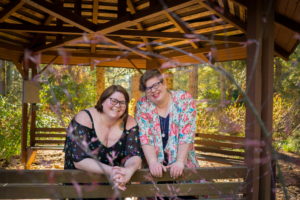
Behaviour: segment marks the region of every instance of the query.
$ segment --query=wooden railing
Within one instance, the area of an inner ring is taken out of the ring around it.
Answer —
[[[235,165],[244,165],[244,144],[245,138],[241,137],[226,135],[217,133],[211,134],[197,133],[195,139],[195,143],[197,154],[197,159],[202,160],[226,164]],[[66,129],[64,128],[36,128],[33,141],[33,146],[29,147],[33,150],[59,150],[63,149],[64,141],[65,143]]]
[[[36,149],[40,150],[45,149],[45,150],[54,149],[62,149],[65,141],[66,133],[66,128],[35,128],[35,134],[33,135],[34,139],[33,140],[33,144],[31,147],[32,149]]]
[[[237,166],[233,167],[202,168],[192,169],[185,169],[183,175],[174,182],[174,179],[169,176],[169,172],[165,173],[162,178],[153,178],[150,174],[148,170],[143,169],[136,172],[127,186],[127,190],[123,192],[119,190],[119,196],[124,197],[133,197],[176,196],[194,196],[207,199],[241,199],[245,198],[245,179],[247,175],[247,168],[242,166]],[[101,175],[93,174],[78,170],[0,170],[0,199],[33,199],[52,198],[56,199],[61,198],[106,198],[113,197],[114,192],[108,182],[105,176]],[[162,183],[162,181],[169,181],[169,183]],[[97,183],[106,183],[101,185]],[[84,185],[81,183],[88,183]]]
[[[245,153],[244,144],[245,138],[243,137],[224,135],[217,133],[211,134],[197,133],[195,139],[195,146],[197,153],[197,159],[202,160],[220,163],[234,165],[244,165],[244,159]]]

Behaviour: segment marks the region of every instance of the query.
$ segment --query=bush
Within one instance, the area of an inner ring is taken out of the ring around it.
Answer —
[[[21,103],[12,103],[10,102],[8,97],[6,97],[0,96],[0,108],[1,106],[0,113],[1,122],[0,125],[0,158],[7,159],[9,159],[11,156],[19,154],[21,149],[20,145],[21,139],[21,128],[22,112]]]

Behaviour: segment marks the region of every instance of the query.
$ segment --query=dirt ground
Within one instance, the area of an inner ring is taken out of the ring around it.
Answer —
[[[284,179],[285,185],[286,190],[287,188],[288,199],[293,200],[300,200],[300,155],[289,153],[280,153],[279,158],[279,163]],[[38,151],[36,159],[31,165],[31,169],[63,169],[64,157],[64,153],[61,151],[57,151],[52,150],[48,151]],[[23,167],[18,156],[12,158],[9,162],[0,159],[0,169],[23,169]],[[282,184],[277,176],[276,191],[276,199],[281,200],[285,199],[284,192],[282,188]],[[217,164],[205,162],[201,162],[201,166],[211,167],[219,165]]]

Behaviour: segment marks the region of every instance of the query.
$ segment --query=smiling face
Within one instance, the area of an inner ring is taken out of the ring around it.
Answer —
[[[162,78],[163,77],[158,77],[156,76],[147,80],[145,84],[146,88],[145,92],[148,99],[155,104],[158,105],[163,102],[163,101],[167,96],[168,93],[167,88]]]
[[[109,117],[113,119],[118,119],[123,116],[124,113],[126,109],[127,105],[125,97],[121,92],[117,92],[117,91],[115,92],[107,98],[105,100],[102,104],[103,108],[103,113],[107,115]]]

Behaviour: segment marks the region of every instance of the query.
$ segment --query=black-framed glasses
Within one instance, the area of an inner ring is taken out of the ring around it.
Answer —
[[[126,105],[126,101],[120,101],[114,98],[109,98],[110,100],[110,102],[112,106],[116,106],[118,103],[121,107],[125,107]]]
[[[147,93],[150,92],[154,90],[154,91],[157,90],[161,83],[162,85],[163,81],[164,80],[160,80],[160,81],[155,83],[151,86],[145,88],[145,90]]]

